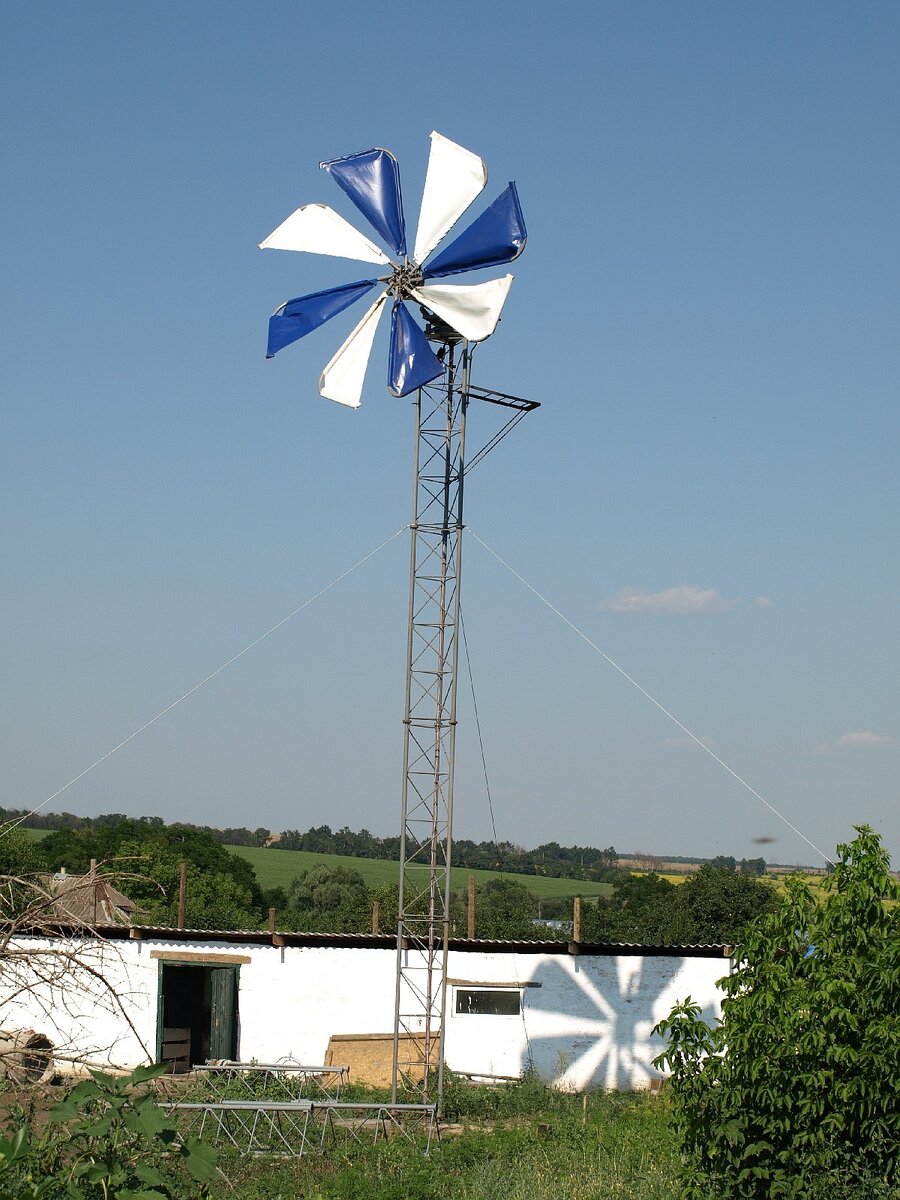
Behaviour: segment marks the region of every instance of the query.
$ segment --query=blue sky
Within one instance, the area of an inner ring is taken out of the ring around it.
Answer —
[[[255,248],[300,203],[321,201],[362,222],[317,162],[381,144],[399,156],[409,223],[414,224],[432,128],[482,154],[491,170],[485,201],[516,179],[530,235],[499,330],[476,355],[476,381],[542,403],[470,479],[466,516],[471,529],[826,853],[867,820],[900,852],[897,531],[900,9],[892,3],[366,5],[240,4],[4,4],[2,59],[3,424],[2,805],[32,808],[408,521],[411,409],[384,390],[386,346],[377,342],[361,410],[352,413],[317,397],[316,377],[356,318],[353,311],[266,363],[266,317],[283,299],[354,278],[355,264]],[[277,828],[343,823],[387,834],[398,828],[406,577],[404,536],[47,806]],[[464,609],[499,835],[527,845],[550,839],[662,853],[729,853],[808,863],[816,855],[470,538],[465,551]],[[491,834],[469,695],[461,695],[456,834]],[[470,421],[476,442],[494,431],[490,412]]]

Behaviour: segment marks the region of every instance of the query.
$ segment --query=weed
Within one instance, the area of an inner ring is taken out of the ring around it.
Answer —
[[[581,1096],[557,1092],[533,1078],[496,1088],[474,1087],[451,1078],[446,1094],[453,1107],[452,1119],[467,1126],[461,1134],[444,1136],[426,1157],[421,1146],[396,1138],[374,1144],[353,1144],[322,1158],[311,1154],[298,1160],[258,1161],[223,1155],[222,1166],[242,1200],[446,1200],[658,1200],[670,1200],[677,1192],[675,1177],[677,1163],[666,1102],[644,1096],[591,1094],[585,1113]],[[213,1191],[216,1200],[225,1200],[229,1192]]]

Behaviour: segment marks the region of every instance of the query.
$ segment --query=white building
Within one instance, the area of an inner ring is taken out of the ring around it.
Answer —
[[[332,1038],[389,1034],[393,1027],[396,940],[386,936],[342,936],[257,932],[233,933],[107,927],[96,937],[77,932],[53,940],[21,939],[19,949],[41,950],[62,968],[23,988],[20,962],[18,984],[5,967],[0,976],[0,1029],[32,1028],[48,1036],[61,1053],[122,1069],[170,1056],[165,1043],[172,1029],[189,1030],[191,1063],[225,1057],[270,1062],[289,1057],[304,1063],[324,1063]],[[730,971],[727,946],[666,947],[607,946],[553,942],[496,942],[453,940],[449,956],[445,1055],[450,1070],[484,1076],[518,1077],[530,1066],[548,1081],[570,1088],[639,1089],[658,1076],[651,1061],[663,1046],[651,1029],[678,1001],[690,996],[710,1021],[721,1013],[718,980]],[[94,974],[79,973],[78,963],[87,961]]]

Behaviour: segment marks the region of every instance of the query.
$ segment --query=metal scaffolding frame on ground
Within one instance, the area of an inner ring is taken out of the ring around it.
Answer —
[[[199,1075],[214,1100],[253,1100],[257,1098],[294,1101],[303,1099],[338,1100],[342,1089],[349,1081],[349,1067],[342,1065],[308,1065],[292,1063],[248,1063],[224,1061],[193,1066],[193,1074]]]
[[[316,1101],[308,1099],[272,1101],[258,1098],[251,1100],[216,1100],[168,1103],[165,1108],[179,1121],[184,1133],[206,1138],[216,1145],[230,1147],[244,1154],[262,1153],[298,1157],[309,1151],[322,1153],[327,1143],[334,1144],[347,1139],[359,1142],[401,1136],[412,1142],[423,1137],[426,1154],[434,1137],[439,1135],[435,1105]]]

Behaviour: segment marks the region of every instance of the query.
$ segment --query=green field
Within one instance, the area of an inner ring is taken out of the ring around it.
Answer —
[[[358,871],[368,886],[374,888],[390,886],[397,880],[397,863],[392,861],[302,851],[228,845],[226,849],[248,861],[254,868],[260,885],[264,888],[279,886],[287,888],[296,876],[318,863],[331,867],[342,867]],[[468,876],[473,873],[479,886],[492,879],[505,878],[518,882],[542,899],[576,896],[593,897],[610,894],[613,890],[610,884],[544,877],[484,870],[469,870],[465,868],[452,868],[452,888],[457,891],[464,891]],[[40,829],[24,829],[26,835],[35,840],[43,839],[51,831]]]
[[[260,884],[264,888],[279,886],[286,888],[300,872],[320,863],[330,867],[342,867],[358,871],[370,888],[384,887],[393,884],[397,878],[397,864],[393,861],[270,848],[227,846],[230,852],[246,859],[253,866]],[[452,868],[452,886],[454,890],[464,891],[469,874],[476,876],[476,886],[501,877],[520,883],[542,899],[581,895],[586,897],[609,894],[613,890],[611,884],[582,882],[577,880],[551,878],[483,870],[469,870],[465,868]]]

